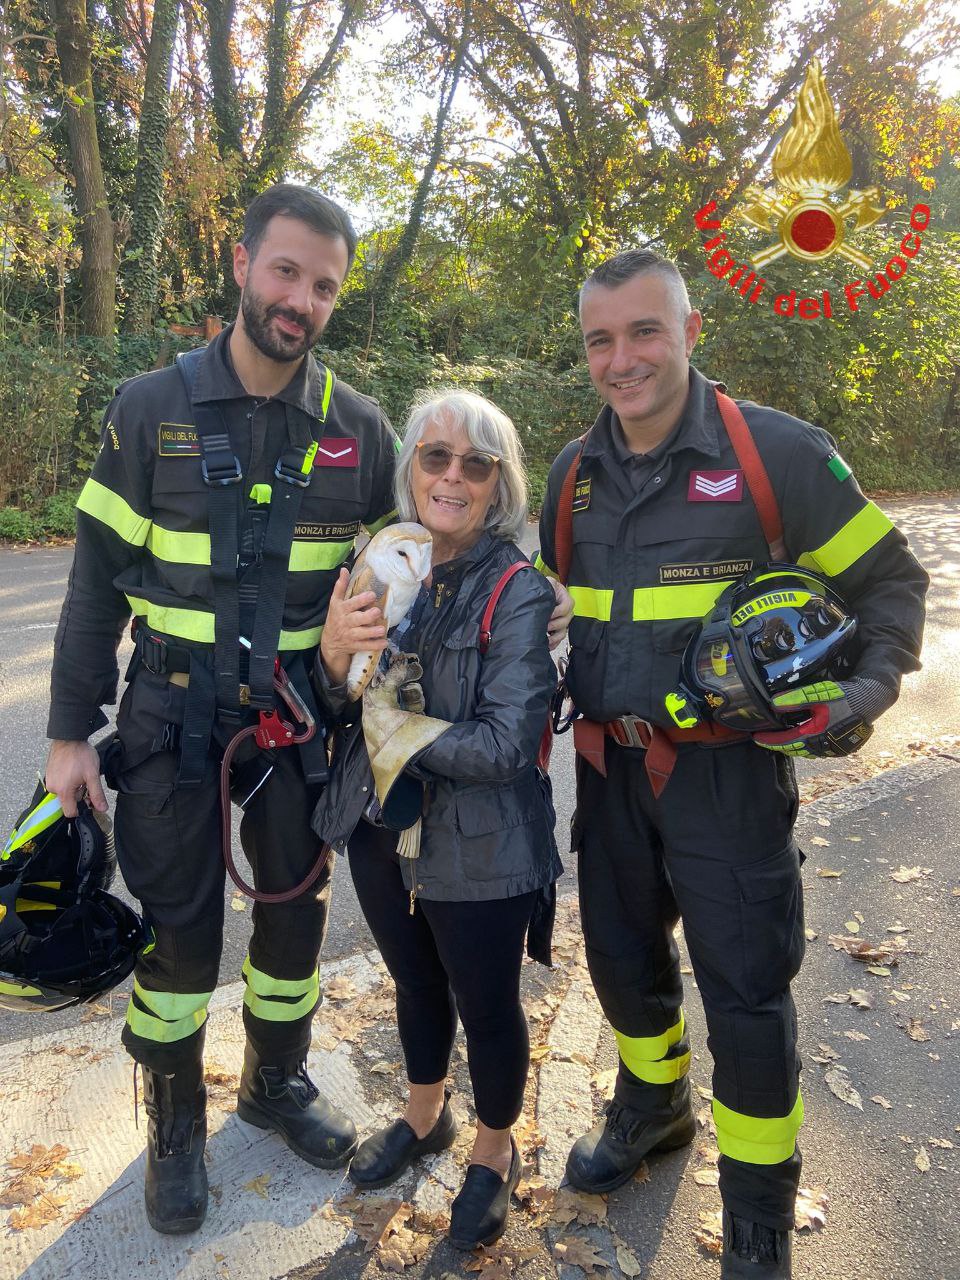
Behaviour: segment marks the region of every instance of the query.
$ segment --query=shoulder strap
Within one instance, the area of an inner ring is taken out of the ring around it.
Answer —
[[[561,488],[558,501],[555,530],[555,544],[554,548],[558,578],[561,583],[566,585],[572,561],[573,541],[572,519],[575,488],[584,446],[589,435],[589,431],[579,438],[579,447],[571,462]]]
[[[758,514],[772,561],[787,562],[789,558],[785,544],[779,507],[767,472],[745,418],[735,401],[715,386],[714,389],[720,413]]]
[[[520,571],[527,568],[533,569],[535,566],[528,561],[522,560],[510,565],[503,573],[496,584],[487,602],[481,621],[478,646],[481,655],[485,655],[487,651],[492,638],[491,627],[494,611],[501,595],[508,582]]]

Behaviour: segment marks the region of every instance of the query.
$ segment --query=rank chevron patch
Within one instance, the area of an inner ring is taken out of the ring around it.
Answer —
[[[713,501],[736,502],[742,500],[743,488],[743,473],[740,469],[728,471],[692,471],[689,478],[688,501],[695,502]]]

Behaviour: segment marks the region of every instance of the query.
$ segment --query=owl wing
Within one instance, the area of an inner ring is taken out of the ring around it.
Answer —
[[[388,613],[390,590],[389,585],[379,580],[374,570],[366,562],[362,551],[356,561],[350,576],[346,595],[348,599],[367,591],[373,591],[376,597],[375,603],[381,610],[385,619]],[[379,653],[372,652],[356,653],[352,658],[347,679],[348,695],[351,700],[358,700],[376,669]]]

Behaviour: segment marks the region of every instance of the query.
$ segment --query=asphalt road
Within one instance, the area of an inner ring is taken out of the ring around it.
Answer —
[[[32,794],[46,755],[45,727],[49,697],[49,672],[54,634],[72,558],[71,547],[0,550],[0,826],[5,836]],[[907,533],[913,548],[932,576],[923,671],[907,680],[899,703],[880,723],[865,751],[869,756],[887,752],[899,759],[912,758],[908,744],[960,731],[960,684],[956,677],[960,629],[960,497],[884,502],[880,503]],[[339,865],[335,879],[334,901],[324,956],[329,959],[348,955],[372,945],[354,894],[346,865]],[[570,735],[557,741],[551,770],[558,817],[558,843],[564,855],[574,793]],[[221,983],[237,981],[245,953],[250,923],[249,910],[237,911],[227,908]],[[25,1025],[25,1015],[0,1012],[0,1043],[15,1040],[42,1029]],[[74,1025],[82,1015],[75,1009],[43,1017],[43,1032]],[[559,886],[561,893],[575,887],[573,860],[567,857],[568,870]],[[523,542],[527,551],[537,545],[536,528],[531,526]],[[833,762],[802,763],[805,771],[829,769]],[[121,652],[121,671],[130,647],[128,641]],[[227,897],[234,898],[228,881]]]

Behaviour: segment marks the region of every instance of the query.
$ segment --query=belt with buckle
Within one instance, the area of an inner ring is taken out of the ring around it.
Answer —
[[[632,748],[649,748],[653,738],[655,726],[649,721],[643,718],[631,716],[623,716],[604,724],[604,732],[621,746]]]
[[[173,671],[168,674],[168,682],[183,688],[188,688],[190,683],[189,673]],[[242,706],[249,705],[250,695],[249,684],[241,684],[239,687],[239,701]]]

